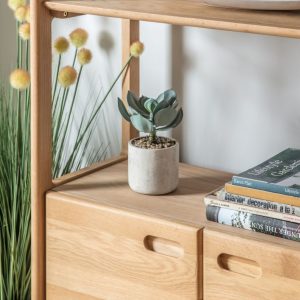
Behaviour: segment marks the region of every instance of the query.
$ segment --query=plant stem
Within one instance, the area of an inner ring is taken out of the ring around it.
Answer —
[[[130,55],[127,61],[116,78],[107,92],[104,97],[97,109],[94,112],[88,122],[82,133],[78,135],[75,143],[74,150],[78,149],[81,143],[84,138],[86,133],[90,127],[92,123],[98,114],[98,113],[108,97],[110,93],[119,79],[130,63],[133,57],[134,56]],[[73,162],[74,164],[74,157],[72,158],[70,157],[65,167],[65,169],[69,169],[70,165],[72,165]]]
[[[61,62],[61,56],[63,55],[59,54],[59,57],[57,67],[55,79],[55,81],[53,95],[53,99],[55,99],[57,87],[58,82],[58,78]]]
[[[67,132],[69,131],[71,123],[70,122],[72,113],[73,115],[73,110],[75,102],[79,84],[82,72],[83,66],[81,66],[79,71],[78,76],[76,83],[72,100],[70,108],[68,112],[67,122],[64,125],[64,130],[62,136],[60,148],[56,157],[56,161],[56,165],[60,165],[60,163],[57,163],[58,161],[60,162],[62,157],[62,153],[65,147],[66,140],[67,136]],[[56,171],[53,171],[57,174],[58,169],[53,169]]]
[[[87,126],[87,130],[90,125],[96,116],[97,116],[98,112],[101,108],[104,103],[108,97],[110,93],[121,76],[125,70],[128,66],[131,61],[131,60],[133,57],[134,56],[130,56],[128,60],[125,65],[124,65],[122,69],[115,80],[112,84],[111,86],[105,95],[102,101],[99,106],[94,113],[90,119]],[[85,133],[86,131],[84,131],[84,135]]]
[[[78,48],[76,48],[74,57],[72,67],[74,67],[76,62],[77,52],[78,54]]]
[[[157,137],[156,134],[156,130],[154,129],[149,135],[149,139],[150,143],[151,143],[155,142]]]

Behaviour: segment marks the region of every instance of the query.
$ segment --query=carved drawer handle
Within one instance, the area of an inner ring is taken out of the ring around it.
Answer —
[[[255,261],[244,258],[223,253],[218,256],[218,264],[221,268],[231,272],[243,275],[254,278],[260,278],[262,274],[262,270],[259,264]]]
[[[160,254],[173,257],[178,258],[182,257],[184,254],[184,250],[182,246],[178,243],[174,241],[149,235],[145,237],[144,241],[144,245],[146,249],[154,252]]]

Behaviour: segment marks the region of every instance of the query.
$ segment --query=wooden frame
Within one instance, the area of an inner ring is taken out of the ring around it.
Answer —
[[[181,25],[264,34],[300,38],[300,12],[277,12],[245,11],[215,8],[204,5],[198,0],[153,0],[150,6],[147,0],[109,0],[64,1],[58,0],[47,1],[43,0],[31,0],[31,32],[32,37],[31,46],[32,95],[31,114],[31,146],[32,152],[31,156],[32,172],[32,300],[42,300],[46,298],[45,287],[45,193],[54,187],[78,178],[126,159],[128,141],[138,133],[126,122],[122,122],[122,147],[121,156],[104,163],[96,164],[73,174],[67,175],[53,181],[51,168],[52,164],[51,103],[51,23],[53,16],[63,18],[75,16],[81,14],[89,14],[125,18],[122,22],[123,62],[128,59],[130,43],[139,39],[139,20]],[[124,76],[122,88],[124,99],[129,89],[139,94],[139,61],[135,59]]]
[[[31,2],[31,32],[32,36],[31,43],[31,74],[32,86],[31,109],[31,189],[32,196],[31,223],[32,238],[31,247],[32,266],[31,267],[32,284],[31,291],[33,300],[41,299],[45,299],[45,192],[53,187],[52,180],[52,158],[51,149],[52,147],[51,112],[51,23],[52,17],[41,0],[36,0]]]
[[[31,108],[31,191],[32,189],[31,219],[32,243],[31,241],[32,278],[31,280],[32,300],[46,299],[45,288],[46,277],[45,268],[45,198],[46,192],[52,188],[86,175],[98,170],[119,162],[127,158],[127,144],[130,139],[134,137],[137,133],[128,122],[122,122],[122,148],[120,156],[111,159],[107,161],[98,163],[77,172],[69,174],[57,179],[52,180],[52,139],[51,88],[52,84],[51,79],[51,60],[52,56],[51,51],[51,24],[53,15],[44,4],[42,0],[32,1],[31,10],[32,21],[31,58],[32,93]],[[127,60],[129,56],[131,43],[139,39],[139,21],[123,20],[122,25],[123,57],[123,62]],[[139,59],[134,59],[123,77],[122,92],[123,97],[125,97],[129,89],[139,94]],[[74,16],[77,14],[70,14],[53,14],[58,17],[65,17]]]

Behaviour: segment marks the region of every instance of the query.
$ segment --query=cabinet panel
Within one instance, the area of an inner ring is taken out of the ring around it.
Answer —
[[[256,239],[247,239],[237,235],[231,235],[227,233],[210,229],[204,229],[204,300],[211,300],[219,299],[226,300],[283,300],[300,299],[300,252],[291,247]]]
[[[55,296],[61,290],[67,295],[65,299],[80,299],[151,300],[155,299],[164,300],[202,299],[202,232],[197,228],[171,222],[89,203],[81,200],[71,199],[57,193],[51,193],[47,198],[47,299],[59,299]]]

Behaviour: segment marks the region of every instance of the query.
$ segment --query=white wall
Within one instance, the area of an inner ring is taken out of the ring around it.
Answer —
[[[182,157],[184,161],[195,164],[237,172],[249,167],[288,147],[300,147],[300,41],[291,39],[209,30],[204,30],[185,28],[183,32],[183,42],[184,46],[182,67],[184,71],[183,98],[183,104],[185,111],[185,120],[181,132]]]
[[[183,125],[175,131],[175,136],[181,141],[181,157],[184,162],[202,166],[235,172],[239,172],[252,166],[288,147],[300,147],[300,41],[293,39],[193,28],[170,27],[167,35],[161,36],[161,25],[148,24],[142,25],[142,38],[146,45],[148,51],[146,55],[142,57],[142,90],[151,93],[152,88],[157,94],[157,88],[164,89],[173,86],[181,97],[185,115]],[[155,49],[167,51],[168,61],[168,70],[167,74],[161,71],[163,65]]]
[[[181,141],[181,156],[183,161],[197,165],[237,172],[249,167],[287,147],[300,147],[300,41],[291,39],[191,28],[178,28],[159,24],[141,23],[141,39],[147,48],[141,59],[141,93],[152,96],[172,86],[177,90],[182,102],[185,115],[183,125],[174,133]],[[113,19],[84,16],[67,21],[55,21],[54,26],[54,37],[67,32],[78,26],[88,29],[90,33],[89,47],[93,48],[95,65],[90,65],[87,86],[100,77],[104,88],[108,87],[120,67],[120,21]],[[121,144],[115,141],[119,134],[120,120],[114,101],[120,93],[120,84],[109,99],[105,112],[105,117],[110,120],[109,133],[116,153]],[[109,52],[99,45],[99,36],[103,31],[110,41]],[[1,26],[1,36],[4,31]]]

